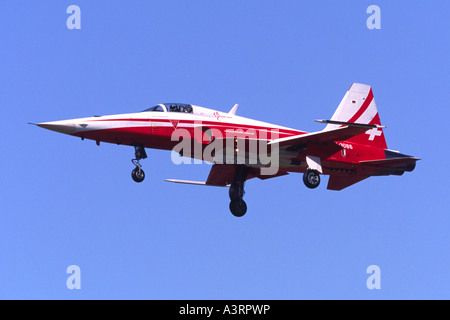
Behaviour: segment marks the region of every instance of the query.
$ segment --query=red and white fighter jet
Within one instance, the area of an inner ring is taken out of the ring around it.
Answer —
[[[131,174],[134,181],[141,182],[146,178],[139,161],[148,157],[144,148],[174,150],[186,159],[198,159],[214,163],[206,181],[202,182],[170,179],[165,181],[180,183],[200,185],[229,187],[230,211],[236,216],[243,216],[247,210],[247,205],[243,199],[245,181],[252,178],[266,179],[286,175],[291,172],[303,173],[303,181],[308,188],[316,188],[320,183],[320,174],[329,175],[328,190],[341,190],[371,176],[402,175],[405,171],[412,172],[419,159],[388,149],[371,87],[363,84],[353,84],[346,94],[330,120],[315,120],[328,125],[321,131],[310,133],[241,117],[236,115],[238,104],[227,113],[189,104],[164,103],[138,113],[103,116],[40,123],[36,126],[54,131],[96,141],[135,147],[134,169]]]

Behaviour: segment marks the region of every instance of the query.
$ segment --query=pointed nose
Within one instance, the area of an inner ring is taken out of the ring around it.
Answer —
[[[67,122],[68,121],[56,121],[52,122],[47,122],[35,124],[38,126],[42,128],[65,134],[71,134],[75,133],[76,129],[75,124]]]

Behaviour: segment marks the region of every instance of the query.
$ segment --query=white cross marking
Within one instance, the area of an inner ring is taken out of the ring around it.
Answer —
[[[370,141],[373,141],[376,135],[377,136],[381,136],[382,134],[382,130],[378,131],[378,128],[374,128],[372,129],[367,131],[364,133],[370,135],[369,138]]]

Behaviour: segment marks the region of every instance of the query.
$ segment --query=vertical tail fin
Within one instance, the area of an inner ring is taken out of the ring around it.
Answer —
[[[333,121],[377,125],[381,126],[380,118],[378,112],[375,102],[371,86],[367,85],[354,83],[345,95],[331,119]],[[348,140],[355,143],[364,144],[387,149],[387,146],[384,134],[382,128],[374,128],[360,135],[354,137]],[[328,124],[324,130],[334,129],[340,127],[340,125],[332,124]]]

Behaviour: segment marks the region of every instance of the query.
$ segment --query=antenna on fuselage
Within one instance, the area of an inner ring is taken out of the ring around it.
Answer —
[[[231,110],[230,110],[228,114],[233,115],[235,115],[239,105],[237,104],[235,104]]]

